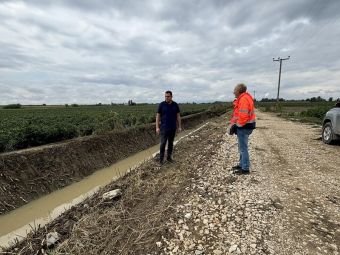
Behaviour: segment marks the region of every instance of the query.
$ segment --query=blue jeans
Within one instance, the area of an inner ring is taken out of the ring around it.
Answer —
[[[252,133],[253,129],[245,129],[239,128],[237,129],[238,147],[240,155],[239,166],[245,171],[249,171],[250,164],[249,160],[248,143],[249,135]]]

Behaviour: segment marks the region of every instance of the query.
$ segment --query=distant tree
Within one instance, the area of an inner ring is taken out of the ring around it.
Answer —
[[[46,106],[45,102],[43,105],[42,103],[42,106]]]
[[[333,97],[331,97],[327,100],[330,102],[334,101],[333,100]]]
[[[72,107],[79,107],[79,105],[74,103],[75,104],[71,104]]]
[[[312,102],[317,102],[317,98],[315,97],[311,97],[310,100]]]
[[[136,105],[136,103],[131,100],[128,100],[128,105],[131,106]]]
[[[278,100],[276,99],[262,98],[260,102],[275,102]],[[279,98],[279,101],[285,101],[285,99],[281,98]]]
[[[69,105],[67,104],[65,104],[65,107],[69,107]]]
[[[327,100],[322,98],[323,97],[317,96],[319,97],[313,97],[309,99],[306,99],[306,101],[315,102],[322,102]]]
[[[10,104],[2,107],[4,108],[2,109],[18,109],[22,108],[22,105],[20,104]]]

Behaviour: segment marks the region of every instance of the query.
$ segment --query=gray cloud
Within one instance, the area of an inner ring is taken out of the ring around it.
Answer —
[[[338,86],[340,75],[340,63],[338,59],[339,23],[340,2],[336,0],[297,0],[273,2],[269,0],[254,2],[250,0],[234,1],[178,1],[91,1],[87,0],[65,1],[31,1],[0,1],[0,20],[3,25],[0,29],[0,98],[1,104],[14,103],[97,103],[124,102],[130,99],[140,102],[156,102],[163,99],[163,91],[172,89],[177,101],[201,101],[232,100],[232,87],[239,82],[245,82],[251,92],[256,91],[257,98],[265,95],[276,96],[279,64],[271,58],[291,56],[290,61],[283,61],[281,95],[291,99],[311,97],[318,93],[325,97],[340,97]]]

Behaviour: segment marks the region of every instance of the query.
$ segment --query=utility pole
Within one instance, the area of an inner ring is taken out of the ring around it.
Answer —
[[[276,108],[278,111],[279,107],[279,97],[280,87],[281,73],[282,65],[282,61],[287,60],[291,59],[290,58],[290,56],[287,57],[289,58],[282,58],[278,57],[277,59],[273,58],[273,61],[278,61],[280,62],[279,73],[278,85],[277,100],[277,104]]]
[[[255,94],[256,96],[256,91],[254,89],[254,101],[256,101],[256,97]]]

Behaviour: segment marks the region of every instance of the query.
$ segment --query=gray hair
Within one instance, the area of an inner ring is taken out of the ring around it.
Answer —
[[[239,93],[243,93],[247,91],[247,86],[245,84],[241,83],[239,85],[238,83],[235,87],[235,91],[236,89]]]

